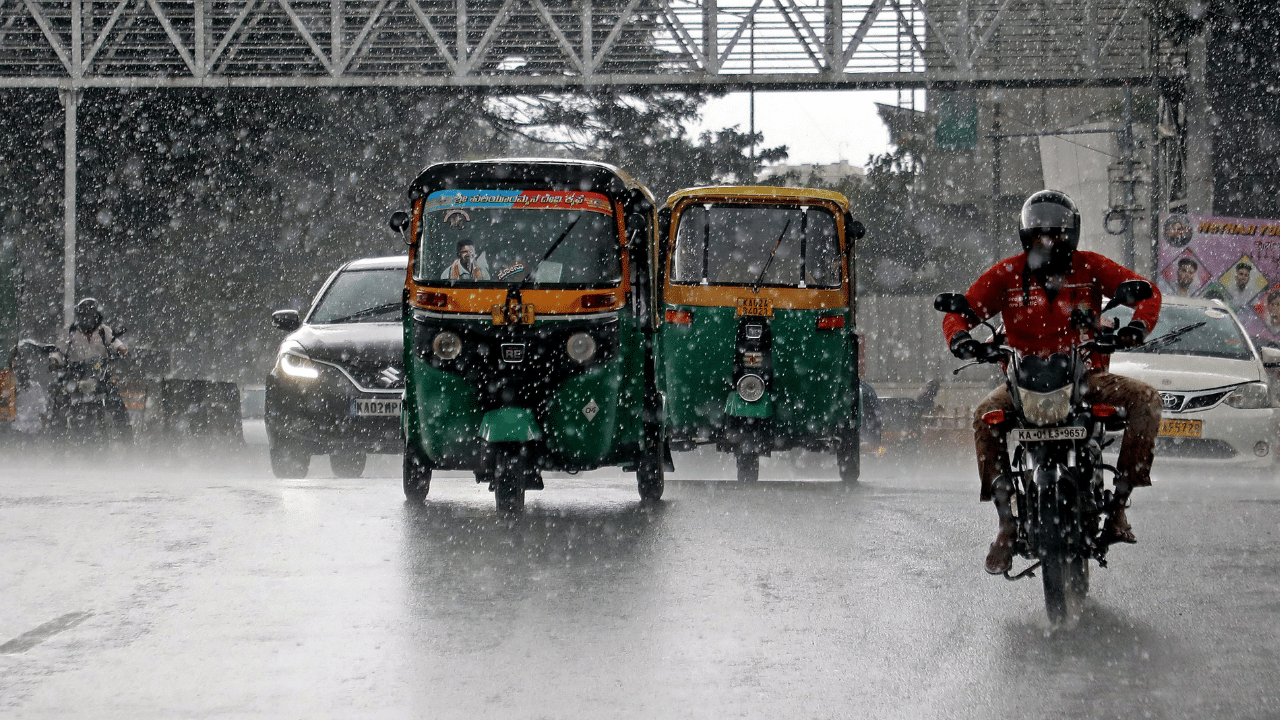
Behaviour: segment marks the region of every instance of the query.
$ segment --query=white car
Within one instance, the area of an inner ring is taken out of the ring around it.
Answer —
[[[1178,341],[1137,352],[1118,352],[1112,356],[1110,372],[1139,379],[1159,391],[1164,410],[1155,452],[1157,466],[1167,459],[1192,465],[1253,468],[1269,473],[1276,462],[1280,414],[1267,369],[1280,367],[1280,349],[1256,347],[1231,311],[1222,301],[1165,297],[1158,324],[1148,339],[1156,339],[1170,331],[1203,322],[1202,326],[1184,333]],[[1130,311],[1120,314],[1122,322],[1127,322]]]

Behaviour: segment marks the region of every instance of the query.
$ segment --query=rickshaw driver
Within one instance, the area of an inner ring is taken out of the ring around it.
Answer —
[[[457,242],[457,250],[458,258],[441,273],[440,279],[455,280],[488,280],[489,276],[484,267],[478,263],[476,250],[473,240],[462,240]]]
[[[1102,295],[1112,296],[1122,281],[1145,279],[1101,254],[1078,250],[1080,215],[1075,203],[1064,193],[1044,189],[1031,195],[1022,206],[1019,233],[1024,253],[1001,261],[984,273],[965,294],[973,310],[984,320],[1002,312],[1007,334],[1006,344],[1022,352],[1044,356],[1068,351],[1088,336],[1071,323],[1072,310],[1081,309],[1099,317]],[[1108,355],[1093,354],[1085,400],[1124,408],[1126,424],[1114,479],[1114,498],[1103,531],[1104,541],[1132,543],[1137,542],[1124,511],[1133,487],[1150,486],[1150,471],[1162,405],[1156,390],[1137,380],[1107,373]],[[1011,568],[1017,528],[1011,508],[1012,484],[999,478],[1004,435],[981,420],[984,415],[995,410],[1013,411],[1012,400],[1004,383],[977,406],[973,425],[981,485],[981,501],[994,501],[999,518],[999,532],[986,558],[985,571],[1000,575]],[[1132,322],[1117,331],[1117,345],[1122,349],[1139,345],[1158,320],[1161,302],[1160,292],[1152,284],[1153,296],[1136,304]],[[952,354],[965,361],[977,357],[982,345],[967,332],[976,326],[958,314],[946,314],[942,326]]]

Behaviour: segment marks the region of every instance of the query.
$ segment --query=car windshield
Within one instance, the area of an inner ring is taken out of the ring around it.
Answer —
[[[422,242],[414,274],[420,284],[508,285],[516,283],[536,286],[579,287],[617,286],[621,281],[621,262],[617,228],[611,202],[602,194],[581,192],[488,191],[466,190],[434,192],[427,200],[422,219]]]
[[[318,302],[308,321],[312,324],[329,324],[353,322],[399,322],[405,273],[404,269],[386,268],[388,269],[347,270],[337,276]]]
[[[788,207],[708,204],[690,206],[680,213],[671,270],[671,281],[683,284],[756,285],[780,287],[840,287],[841,265],[835,218],[829,210],[814,206]]]
[[[1153,348],[1149,352],[1165,355],[1184,355],[1241,360],[1253,360],[1253,352],[1245,335],[1238,324],[1227,311],[1219,308],[1186,306],[1166,303],[1162,306],[1158,323],[1147,339],[1156,339],[1172,330],[1203,322],[1203,325],[1182,335],[1178,341]],[[1128,323],[1133,311],[1121,306],[1107,315],[1117,317],[1122,325]]]

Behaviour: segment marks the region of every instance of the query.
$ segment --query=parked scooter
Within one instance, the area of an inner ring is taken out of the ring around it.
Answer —
[[[115,405],[122,404],[110,369],[120,356],[112,350],[102,358],[80,361],[68,361],[58,345],[25,339],[18,345],[38,351],[46,356],[53,380],[46,389],[49,403],[45,421],[45,430],[58,440],[81,445],[104,444],[114,439],[131,439],[131,433],[127,426],[117,429]],[[126,331],[122,329],[115,333],[115,337],[121,337]]]

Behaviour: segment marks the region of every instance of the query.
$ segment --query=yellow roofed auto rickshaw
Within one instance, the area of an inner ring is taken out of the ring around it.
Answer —
[[[659,331],[659,377],[665,397],[665,423],[672,448],[688,450],[704,442],[736,456],[739,481],[758,480],[760,455],[796,448],[836,453],[842,481],[856,482],[860,467],[856,317],[856,275],[852,241],[863,234],[863,226],[852,219],[846,197],[833,191],[770,187],[709,187],[682,190],[669,197],[659,216],[661,243],[659,302],[664,316]]]
[[[577,471],[617,465],[636,472],[640,498],[653,501],[662,497],[666,459],[653,357],[655,208],[651,193],[616,167],[585,161],[504,159],[472,162],[447,162],[429,166],[410,186],[413,214],[395,213],[391,223],[411,244],[404,322],[404,490],[408,500],[421,502],[428,493],[432,469],[470,469],[493,489],[500,513],[521,511],[527,489],[542,489],[542,471]]]

